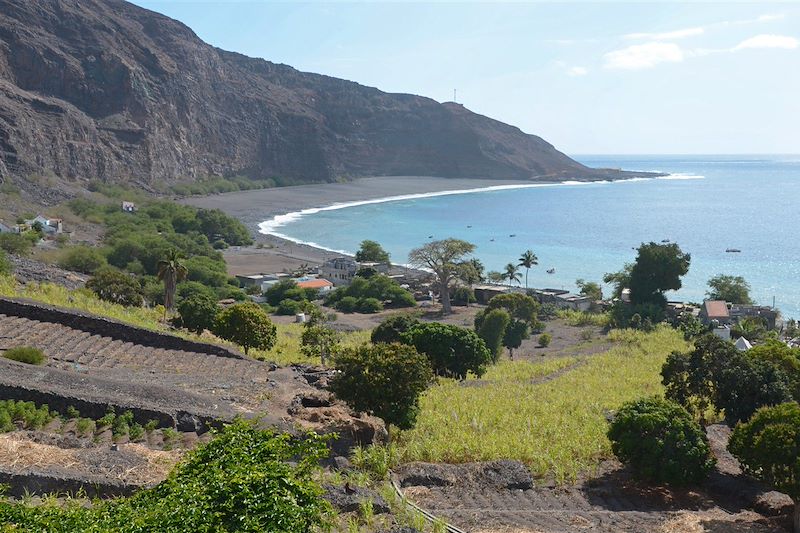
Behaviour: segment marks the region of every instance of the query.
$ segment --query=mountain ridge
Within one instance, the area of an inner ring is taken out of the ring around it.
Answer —
[[[279,184],[326,182],[368,176],[421,175],[461,178],[520,179],[611,179],[628,175],[615,170],[590,169],[563,154],[541,138],[452,103],[441,104],[427,97],[388,92],[325,75],[301,72],[291,67],[216,48],[202,41],[186,24],[121,0],[0,0],[0,177],[41,198],[68,196],[97,180],[153,189],[159,184],[215,176],[244,175],[253,178],[276,178]],[[39,176],[45,176],[54,190],[42,190]]]

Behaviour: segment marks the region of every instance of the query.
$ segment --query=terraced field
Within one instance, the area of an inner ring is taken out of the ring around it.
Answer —
[[[49,359],[47,365],[51,367],[135,383],[151,384],[156,383],[198,393],[224,397],[245,408],[256,409],[261,402],[264,386],[268,382],[269,365],[257,361],[220,357],[208,354],[146,346],[94,334],[62,325],[0,314],[0,350],[22,345],[34,346],[43,350]]]

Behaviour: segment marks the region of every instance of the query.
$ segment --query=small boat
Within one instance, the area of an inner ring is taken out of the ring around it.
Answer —
[[[509,237],[516,237],[516,234],[510,234]]]
[[[467,225],[467,228],[472,228],[472,225]]]
[[[669,243],[672,242],[668,239],[664,239],[660,242],[663,243]]]
[[[734,248],[727,248],[725,251],[728,253],[740,253],[741,251],[740,249]]]
[[[433,235],[429,235],[428,238],[431,239],[433,238]]]
[[[489,242],[493,242],[496,240],[493,238],[489,240],[491,241]]]
[[[555,272],[555,268],[551,268],[545,271],[549,274],[554,274]]]

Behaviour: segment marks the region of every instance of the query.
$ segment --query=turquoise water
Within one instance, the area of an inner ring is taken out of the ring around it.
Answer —
[[[578,156],[579,161],[591,166],[670,172],[670,178],[609,183],[575,184],[488,191],[366,204],[287,217],[286,223],[270,230],[297,240],[351,253],[364,238],[379,241],[392,255],[393,261],[405,263],[409,250],[433,239],[454,237],[477,244],[476,254],[490,270],[499,270],[529,248],[539,257],[539,266],[530,271],[529,286],[573,289],[576,278],[599,281],[605,272],[616,271],[636,257],[634,249],[642,242],[669,239],[691,254],[691,267],[680,292],[667,294],[670,299],[702,301],[708,279],[718,273],[744,276],[751,285],[753,298],[759,303],[772,305],[773,298],[786,317],[800,317],[800,239],[796,236],[800,223],[800,156]],[[742,253],[725,253],[726,248],[739,248]],[[544,272],[554,267],[554,275]]]

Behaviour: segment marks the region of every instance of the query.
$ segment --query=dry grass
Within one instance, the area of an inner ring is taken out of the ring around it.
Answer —
[[[70,468],[81,464],[76,455],[76,450],[61,449],[53,446],[36,443],[11,433],[0,435],[0,464],[16,469],[43,468],[54,466]]]
[[[176,450],[166,451],[150,449],[143,445],[134,443],[122,445],[121,449],[144,458],[147,463],[146,467],[137,467],[124,470],[116,473],[116,478],[129,483],[144,484],[153,484],[161,481],[166,478],[169,473],[180,460],[183,456],[183,452]]]

